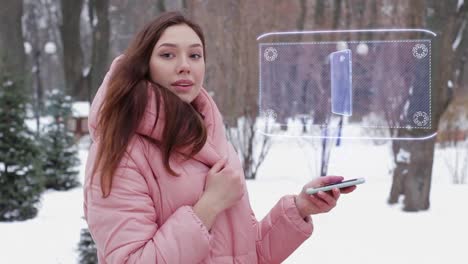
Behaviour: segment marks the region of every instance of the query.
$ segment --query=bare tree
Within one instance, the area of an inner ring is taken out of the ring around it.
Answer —
[[[8,65],[7,70],[12,71],[7,74],[13,75],[17,78],[24,75],[25,69],[25,57],[21,19],[23,12],[23,1],[11,0],[6,0],[2,2],[2,8],[0,8],[0,66]]]
[[[101,83],[107,70],[110,44],[110,31],[109,8],[109,0],[89,0],[88,6],[89,10],[89,14],[93,37],[92,46],[91,63],[89,72],[87,78],[89,78],[89,82],[88,101],[91,102]]]
[[[442,2],[438,1],[426,1],[422,0],[408,1],[397,0],[393,1],[337,1],[308,1],[309,5],[316,15],[306,21],[307,25],[313,28],[326,29],[335,28],[363,28],[367,27],[378,28],[384,28],[389,25],[410,28],[422,28],[426,27],[436,31],[440,36],[433,48],[433,66],[437,65],[437,69],[433,68],[432,72],[437,74],[433,80],[433,96],[436,100],[433,103],[432,123],[435,124],[434,130],[436,129],[440,114],[446,107],[448,101],[447,88],[447,82],[454,73],[452,66],[453,62],[452,45],[458,30],[455,25],[464,8],[457,9],[457,1]],[[394,141],[392,145],[396,164],[389,203],[397,203],[400,195],[405,195],[404,210],[409,211],[426,210],[429,206],[429,196],[434,148],[434,139],[430,140],[413,142],[403,141]],[[393,132],[399,137],[419,137],[417,130],[398,129]],[[401,79],[403,73],[394,73],[396,79],[388,80],[394,83],[400,83],[402,88],[407,87],[407,80]],[[397,159],[402,153],[406,153],[411,159]],[[426,19],[425,13],[428,9],[429,15]],[[464,22],[458,22],[460,28]],[[384,62],[391,63],[391,59]],[[395,120],[394,116],[389,118]]]
[[[464,4],[457,6],[457,14],[455,22],[455,27],[458,31],[455,35],[452,45],[452,49],[455,53],[454,56],[455,60],[453,82],[452,82],[455,87],[453,87],[455,92],[453,96],[455,97],[462,96],[468,96],[468,85],[466,84],[468,80],[468,3],[464,2],[460,2]]]
[[[43,42],[39,36],[38,20],[37,18],[38,8],[36,5],[31,12],[31,22],[30,20],[31,28],[31,40],[33,44],[31,54],[32,52],[32,58],[34,81],[32,81],[34,89],[34,114],[36,121],[36,137],[39,137],[40,131],[40,116],[42,112],[43,108],[43,99],[44,91],[42,83],[42,79],[41,75],[42,67],[41,62]]]
[[[270,133],[269,128],[270,129],[268,121],[266,123],[264,127],[260,127],[257,118],[246,115],[243,117],[238,119],[237,125],[233,127],[226,126],[227,134],[228,139],[233,145],[236,150],[241,162],[243,166],[244,172],[246,179],[255,179],[259,168],[264,161],[271,147],[272,142],[270,138],[257,132],[261,129],[263,133]]]
[[[74,99],[83,100],[88,99],[86,95],[86,90],[82,88],[84,87],[83,68],[84,63],[83,56],[83,52],[81,47],[80,30],[80,21],[83,4],[83,0],[70,1],[62,0],[61,3],[61,13],[62,21],[60,28],[63,46],[63,60],[66,88],[66,93],[71,94]]]
[[[202,26],[205,30],[207,47],[207,62],[205,80],[208,90],[212,92],[224,115],[228,135],[236,149],[244,165],[245,173],[247,178],[254,178],[258,168],[263,161],[270,146],[268,137],[260,137],[258,130],[258,48],[256,37],[268,31],[273,31],[282,26],[286,28],[290,25],[295,25],[296,19],[282,17],[281,13],[287,11],[298,4],[285,1],[259,1],[255,2],[235,0],[225,1],[209,1],[188,1],[188,7],[194,17]]]
[[[453,41],[458,31],[456,20],[466,9],[463,12],[457,11],[457,0],[443,2],[439,1],[428,0],[426,3],[415,1],[411,3],[419,6],[415,10],[427,10],[427,14],[425,24],[439,35],[432,45],[432,74],[433,72],[432,89],[432,115],[431,120],[433,125],[433,129],[436,130],[441,116],[446,109],[451,98],[449,92],[447,84],[449,80],[453,78],[455,61],[454,52],[452,48]],[[430,200],[429,200],[435,144],[435,137],[428,140],[411,142],[405,141],[394,141],[392,145],[393,151],[396,157],[401,153],[406,153],[407,159],[396,159],[396,167],[394,171],[392,187],[389,199],[389,203],[397,203],[400,195],[404,196],[404,211],[412,211],[427,210],[430,206]],[[415,130],[405,129],[398,130],[398,137],[417,137],[419,132]]]

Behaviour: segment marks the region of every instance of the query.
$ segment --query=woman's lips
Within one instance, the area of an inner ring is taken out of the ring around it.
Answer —
[[[176,91],[181,92],[187,92],[191,90],[194,84],[194,82],[188,79],[179,79],[171,84],[174,88]]]
[[[193,84],[191,85],[172,85],[176,91],[185,92],[187,92],[191,90],[193,86]]]

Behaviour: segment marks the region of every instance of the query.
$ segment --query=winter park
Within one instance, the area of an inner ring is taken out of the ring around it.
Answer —
[[[77,0],[3,0],[0,15],[0,263],[67,263],[86,264],[109,263],[345,263],[414,264],[467,263],[468,242],[468,4],[463,0],[368,1],[364,0],[225,1],[205,0]],[[307,195],[308,190],[344,180],[363,178],[362,185]]]

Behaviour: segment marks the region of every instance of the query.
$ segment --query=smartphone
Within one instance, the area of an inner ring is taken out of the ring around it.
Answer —
[[[351,179],[335,183],[327,185],[321,187],[311,188],[306,189],[306,193],[310,195],[314,194],[320,191],[329,191],[333,189],[334,188],[343,188],[351,186],[353,186],[364,183],[366,179],[362,178],[357,178],[355,179]]]
[[[352,53],[350,49],[344,49],[346,50],[337,51],[330,54],[330,63],[331,85],[331,99],[332,113],[345,116],[352,116]]]

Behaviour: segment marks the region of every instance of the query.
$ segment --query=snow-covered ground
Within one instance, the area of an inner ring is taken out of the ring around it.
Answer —
[[[295,264],[310,263],[387,264],[408,264],[416,263],[433,264],[448,263],[459,264],[468,263],[468,208],[466,204],[468,200],[468,185],[455,185],[451,183],[451,175],[447,166],[451,154],[444,150],[438,150],[435,157],[430,211],[416,213],[405,213],[401,211],[401,205],[389,206],[386,202],[391,184],[391,155],[389,145],[374,145],[357,141],[344,141],[342,146],[332,150],[329,174],[342,175],[348,178],[365,177],[367,182],[351,194],[342,196],[338,205],[333,211],[327,214],[313,216],[315,229],[312,237],[307,241],[284,263]],[[81,229],[87,225],[82,218],[82,187],[65,192],[49,191],[43,194],[39,215],[35,218],[24,222],[0,223],[0,263],[46,263],[50,264],[63,263],[77,263],[77,247]],[[280,139],[276,141],[259,172],[258,179],[247,183],[252,206],[259,220],[263,217],[282,195],[299,192],[303,185],[315,176],[318,170],[320,150],[318,141],[290,139]],[[80,152],[82,163],[80,176],[82,180],[87,151],[85,145]]]

